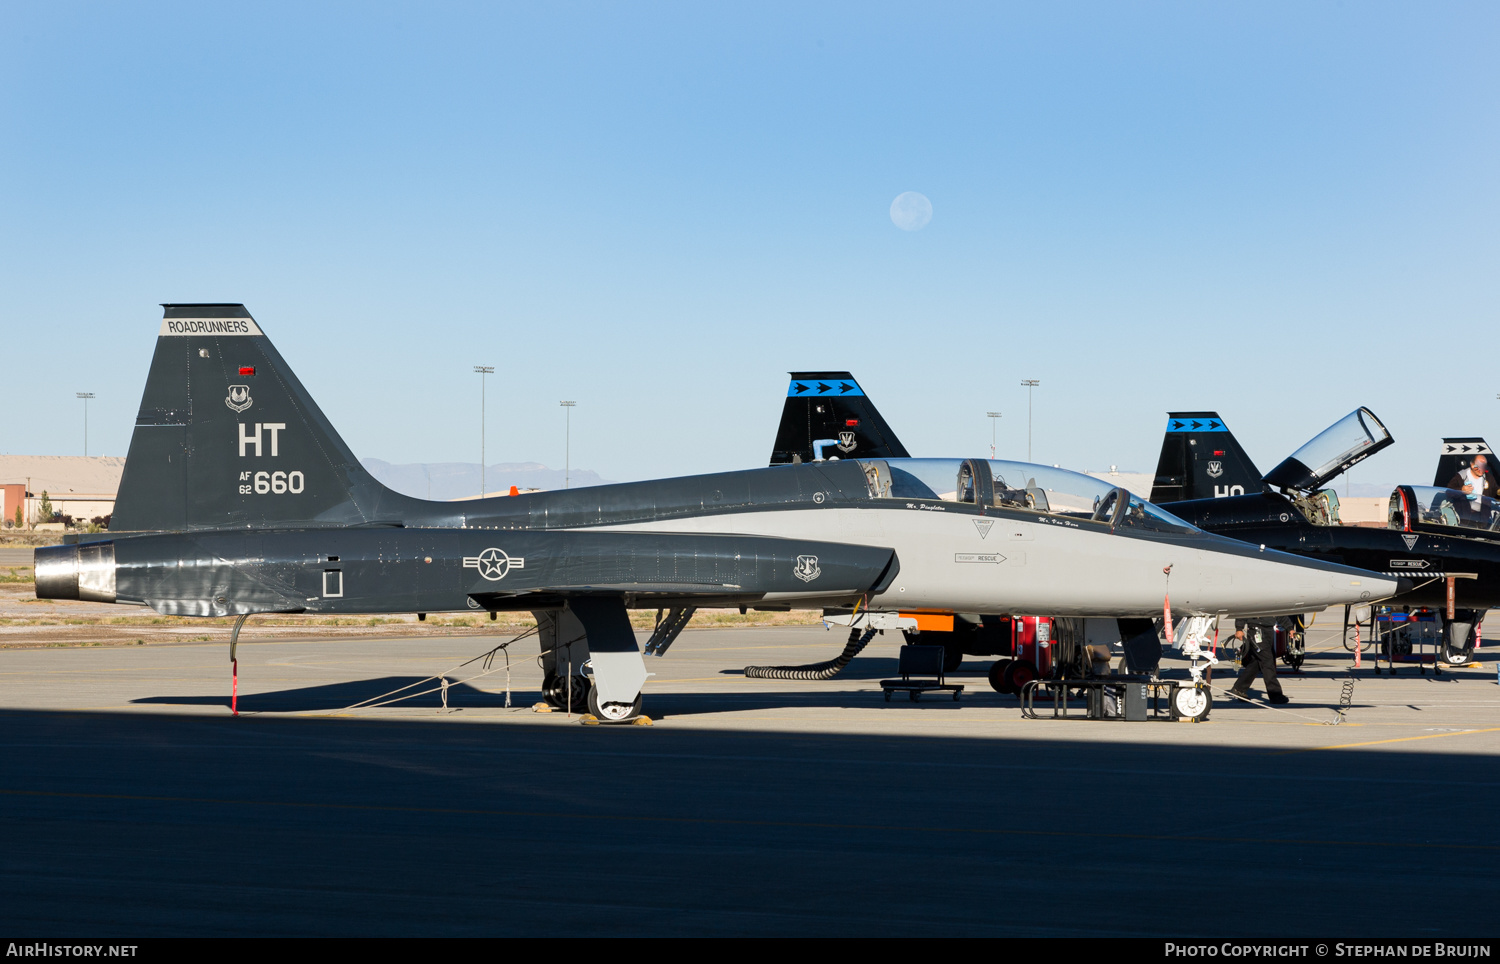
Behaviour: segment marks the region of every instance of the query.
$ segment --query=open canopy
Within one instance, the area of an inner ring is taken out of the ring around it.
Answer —
[[[1392,443],[1394,439],[1370,409],[1361,407],[1326,429],[1269,472],[1263,479],[1267,483],[1278,488],[1312,491],[1322,487],[1352,466]]]

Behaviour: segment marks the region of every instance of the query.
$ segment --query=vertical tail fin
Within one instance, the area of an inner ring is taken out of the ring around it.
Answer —
[[[166,305],[110,528],[128,531],[287,525],[352,525],[379,520],[411,500],[385,489],[366,472],[243,305],[235,304]]]
[[[1151,496],[1152,503],[1165,503],[1204,498],[1228,497],[1262,490],[1261,474],[1216,412],[1174,412],[1169,415]]]
[[[1470,466],[1475,456],[1484,455],[1487,465],[1486,472],[1493,485],[1497,479],[1494,453],[1482,437],[1466,437],[1462,438],[1443,438],[1440,455],[1436,469],[1433,485],[1437,487],[1448,487],[1458,474]]]
[[[849,372],[793,372],[770,460],[771,465],[816,460],[815,442],[825,442],[821,457],[908,458],[909,454]]]

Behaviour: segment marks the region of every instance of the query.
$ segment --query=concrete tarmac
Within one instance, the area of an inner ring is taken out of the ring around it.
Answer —
[[[976,659],[953,678],[967,686],[963,701],[883,702],[876,680],[895,674],[895,637],[881,637],[837,679],[813,683],[744,679],[744,664],[813,662],[836,654],[844,639],[818,628],[687,631],[664,659],[648,658],[648,726],[583,726],[563,713],[533,713],[540,678],[534,638],[515,643],[507,708],[504,659],[454,669],[487,647],[475,637],[241,643],[241,717],[229,717],[227,643],[0,651],[0,827],[0,927],[30,935],[1031,935],[1456,937],[1494,934],[1499,886],[1492,818],[1500,801],[1500,689],[1489,643],[1477,668],[1424,677],[1408,665],[1394,678],[1360,670],[1346,723],[1328,726],[1352,660],[1333,635],[1313,629],[1313,654],[1300,675],[1284,676],[1291,712],[1220,702],[1207,723],[1022,720],[1015,699],[992,692]],[[448,710],[438,691],[392,706],[354,705],[447,670]]]

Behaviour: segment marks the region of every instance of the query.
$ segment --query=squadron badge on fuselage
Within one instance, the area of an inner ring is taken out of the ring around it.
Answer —
[[[793,573],[798,579],[804,582],[810,582],[818,578],[821,574],[821,570],[818,564],[818,557],[814,555],[799,555]]]
[[[242,413],[251,407],[253,402],[247,385],[231,385],[228,389],[229,393],[225,400],[226,406],[237,413]]]

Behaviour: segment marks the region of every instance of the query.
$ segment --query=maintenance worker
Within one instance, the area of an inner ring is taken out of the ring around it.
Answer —
[[[1467,467],[1460,470],[1447,484],[1446,488],[1463,492],[1466,496],[1470,508],[1477,511],[1484,497],[1495,498],[1497,489],[1487,473],[1487,458],[1483,455],[1476,455]]]
[[[1243,620],[1237,619],[1235,636],[1242,662],[1242,669],[1235,683],[1229,691],[1232,696],[1250,699],[1249,687],[1258,672],[1263,678],[1268,701],[1273,704],[1285,704],[1290,701],[1284,694],[1276,674],[1275,625],[1273,620],[1255,619]]]

